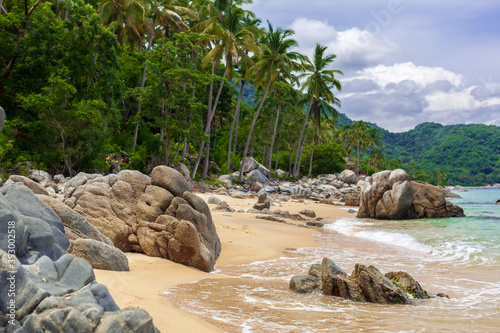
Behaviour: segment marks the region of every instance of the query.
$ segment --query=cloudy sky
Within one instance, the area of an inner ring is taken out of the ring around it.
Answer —
[[[339,77],[343,85],[342,92],[337,95],[342,101],[341,111],[353,119],[370,121],[395,132],[406,131],[423,122],[430,121],[445,124],[468,123],[480,123],[500,126],[500,1],[493,0],[297,0],[254,0],[253,4],[246,6],[264,22],[268,19],[273,26],[293,29],[302,53],[311,56],[317,42],[328,47],[328,51],[337,55],[333,68],[342,70],[345,75]]]

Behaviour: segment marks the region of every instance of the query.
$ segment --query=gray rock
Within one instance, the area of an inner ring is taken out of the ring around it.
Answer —
[[[114,271],[129,271],[129,266],[127,257],[122,251],[115,247],[93,239],[76,239],[69,244],[68,253],[85,260],[91,264],[93,268]]]
[[[64,175],[60,174],[58,174],[53,177],[53,180],[56,185],[57,184],[61,183],[65,179]]]
[[[210,204],[216,204],[216,205],[220,203],[222,200],[216,196],[214,195],[210,195],[208,198],[207,203]]]
[[[398,182],[394,183],[391,190],[385,192],[381,200],[378,201],[376,208],[376,217],[379,219],[403,219],[407,217],[412,206],[414,191],[409,181],[405,180],[404,182]]]
[[[410,294],[413,298],[422,299],[426,299],[430,298],[428,294],[421,286],[412,276],[405,272],[400,271],[398,272],[389,272],[384,275],[394,283],[399,285],[406,293]]]
[[[256,169],[251,171],[247,174],[247,179],[262,183],[266,183],[270,181],[269,180],[260,170]]]
[[[319,278],[309,275],[300,275],[296,276],[293,276],[291,280],[290,281],[289,288],[294,291],[300,293],[309,293],[314,291],[319,290],[320,285],[321,281]]]
[[[22,263],[33,263],[39,258],[44,255],[56,260],[64,254],[69,244],[68,240],[64,234],[64,226],[61,220],[54,211],[47,206],[27,187],[19,183],[13,183],[0,189],[0,224],[4,226],[12,225],[15,229],[15,254]],[[8,227],[0,229],[0,249],[8,251],[9,247],[8,238]]]
[[[356,184],[357,182],[357,177],[355,173],[353,171],[349,170],[345,170],[338,176],[339,180],[345,183],[350,184]]]
[[[37,182],[40,183],[44,180],[49,181],[49,182],[52,181],[52,177],[51,176],[48,172],[40,170],[33,169],[28,171],[28,178],[32,179],[32,180]]]
[[[226,184],[232,184],[233,181],[236,181],[237,177],[232,174],[227,174],[229,175],[223,175],[219,176],[218,180]]]
[[[105,287],[96,282],[91,266],[85,260],[66,254],[54,262],[45,256],[32,265],[22,265],[15,257],[16,285],[16,310],[12,317],[15,317],[16,332],[105,332],[117,330],[121,332],[158,332],[149,315],[142,310],[135,308],[120,310]],[[10,259],[8,254],[0,250],[0,278],[5,282],[10,275]],[[8,283],[1,283],[0,288],[0,311],[4,314],[9,314]],[[12,326],[6,321],[0,319],[0,331],[12,332]]]

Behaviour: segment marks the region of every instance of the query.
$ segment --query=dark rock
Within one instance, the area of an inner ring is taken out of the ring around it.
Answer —
[[[12,183],[0,189],[0,224],[6,227],[0,230],[0,249],[8,251],[9,247],[8,238],[8,226],[15,228],[15,254],[22,263],[33,263],[42,256],[46,255],[55,261],[64,254],[69,244],[68,240],[64,234],[64,227],[62,222],[55,212],[43,203],[29,188],[22,184],[18,183]]]
[[[271,203],[266,192],[263,193],[258,196],[258,200],[256,204],[254,204],[253,208],[258,210],[269,209],[270,209]]]
[[[303,209],[303,210],[299,212],[301,214],[307,217],[314,218],[316,217],[316,215],[314,211],[307,209]]]
[[[346,197],[345,204],[345,206],[358,207],[359,207],[360,203],[360,197],[359,193],[355,192],[350,194]]]
[[[307,275],[297,275],[299,276],[294,276],[290,281],[289,287],[290,289],[299,293],[309,293],[314,291],[319,290],[320,285],[321,281],[319,278],[313,276]]]
[[[306,224],[307,226],[320,227],[320,228],[324,226],[324,223],[320,221],[308,221]]]
[[[79,238],[71,242],[67,252],[85,260],[91,264],[93,268],[114,271],[129,271],[128,259],[122,251],[115,247],[93,239],[83,239]]]
[[[338,275],[346,277],[348,275],[330,259],[324,257],[321,265],[322,269],[321,274],[321,287],[323,294],[328,295],[332,295],[332,291],[334,284],[334,277]]]
[[[158,332],[149,315],[142,310],[135,308],[120,310],[105,287],[96,282],[92,268],[85,260],[67,254],[54,261],[45,256],[41,257],[34,265],[23,265],[15,258],[16,292],[16,306],[14,326],[6,321],[0,321],[0,331],[11,332],[13,327],[17,327],[16,332],[110,332],[114,331],[125,332]],[[0,250],[0,277],[4,282],[12,274],[8,254]],[[11,313],[7,307],[9,303],[8,294],[8,283],[2,283],[0,289],[0,311],[4,314]]]
[[[399,284],[404,291],[409,294],[413,296],[413,298],[424,299],[428,299],[429,295],[428,294],[412,276],[405,272],[400,271],[398,272],[389,272],[384,275],[393,282]]]
[[[120,171],[120,164],[118,163],[112,163],[109,169],[109,173],[114,174],[118,174]]]
[[[462,208],[445,200],[444,194],[442,189],[436,186],[428,184],[422,182],[412,181],[411,184],[414,190],[414,196],[412,210],[410,217],[413,218],[432,218],[455,217],[465,217],[464,212]]]
[[[436,294],[437,297],[448,298],[449,299],[450,298],[447,294],[441,293]]]
[[[308,275],[316,277],[319,279],[321,279],[322,273],[322,265],[320,264],[312,264],[308,272]]]

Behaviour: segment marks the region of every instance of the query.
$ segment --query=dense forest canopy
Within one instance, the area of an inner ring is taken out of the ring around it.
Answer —
[[[142,0],[2,0],[0,5],[0,104],[5,110],[7,121],[0,135],[0,170],[3,178],[13,173],[23,173],[26,165],[72,176],[80,171],[107,172],[111,163],[120,161],[121,167],[146,171],[147,165],[185,163],[197,179],[239,170],[243,156],[252,156],[268,168],[288,171],[290,178],[343,171],[347,159],[355,162],[357,172],[370,174],[384,168],[404,167],[417,179],[424,179],[437,183],[479,184],[499,181],[498,127],[444,127],[434,124],[424,124],[407,133],[390,133],[363,121],[353,122],[339,111],[342,103],[337,96],[342,87],[342,71],[335,68],[335,51],[318,44],[311,58],[297,52],[293,31],[265,23],[241,6],[252,0],[162,0],[158,1]]]

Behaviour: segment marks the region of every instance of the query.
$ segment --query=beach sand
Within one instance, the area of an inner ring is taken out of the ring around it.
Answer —
[[[220,329],[189,313],[177,309],[168,302],[162,293],[172,287],[181,284],[197,281],[206,278],[218,277],[217,274],[204,272],[160,258],[152,258],[143,254],[127,253],[130,268],[130,272],[115,272],[95,269],[96,280],[107,287],[116,302],[120,308],[137,307],[145,310],[152,316],[154,324],[163,332],[221,332]],[[216,268],[226,265],[251,263],[260,260],[266,260],[279,257],[284,249],[300,247],[317,247],[321,245],[314,241],[313,235],[321,232],[319,228],[303,228],[297,226],[306,223],[291,220],[287,220],[290,224],[279,223],[255,218],[259,214],[213,212],[212,215],[222,246],[221,254],[216,264]],[[271,207],[272,212],[277,209],[287,210],[292,214],[297,213],[305,208],[315,211],[317,217],[342,217],[351,216],[344,207],[317,203],[307,200],[303,202],[284,202]],[[228,196],[219,195],[220,199],[226,201],[232,208],[248,210],[258,199],[235,199]],[[209,199],[207,194],[197,194],[205,200]],[[209,205],[211,209],[215,205]]]

